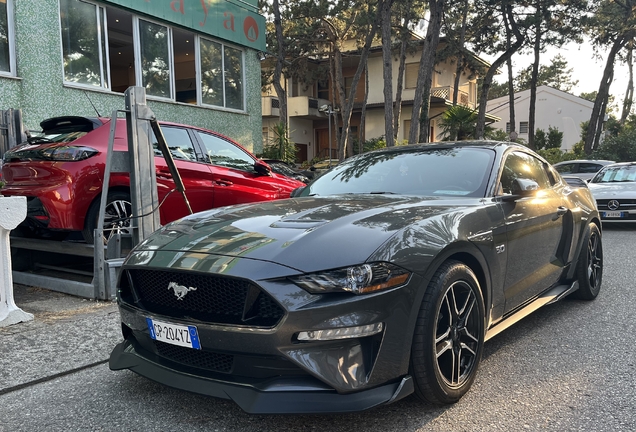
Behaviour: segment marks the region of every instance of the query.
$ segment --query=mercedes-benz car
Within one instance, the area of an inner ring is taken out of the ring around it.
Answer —
[[[601,221],[589,188],[569,186],[546,161],[525,147],[507,143],[481,141],[471,142],[400,146],[351,157],[308,185],[293,192],[289,199],[221,208],[188,216],[165,226],[135,247],[123,264],[117,289],[123,339],[112,351],[109,363],[112,370],[127,369],[168,386],[234,401],[249,413],[327,413],[363,410],[400,400],[411,393],[424,401],[439,404],[455,403],[468,391],[476,377],[485,342],[536,309],[570,295],[583,300],[596,299],[602,285],[603,257]]]
[[[608,165],[598,172],[588,185],[595,199],[603,221],[612,222],[636,222],[636,162],[625,162]]]
[[[42,135],[30,138],[28,142],[7,151],[3,156],[2,179],[6,183],[1,192],[9,196],[27,196],[27,218],[23,225],[29,234],[63,237],[74,231],[80,231],[87,243],[93,243],[93,233],[97,223],[109,137],[111,119],[73,116],[51,118],[41,122]],[[269,200],[289,197],[291,191],[304,183],[270,171],[269,167],[231,139],[215,132],[192,126],[161,122],[161,128],[186,189],[186,194],[193,211],[200,211],[232,204]],[[104,227],[107,234],[128,225],[131,211],[130,182],[128,172],[115,172],[110,178]],[[163,203],[159,210],[161,223],[165,224],[189,213],[187,205],[179,193],[171,193],[175,188],[175,183],[153,135],[153,140],[159,201]],[[115,152],[128,150],[125,119],[119,118],[116,126],[114,146]]]

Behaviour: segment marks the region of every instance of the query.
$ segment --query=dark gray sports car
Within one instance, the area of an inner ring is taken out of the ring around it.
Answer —
[[[110,356],[110,369],[128,369],[165,385],[234,401],[249,413],[304,413],[357,411],[396,401],[412,393],[425,401],[441,404],[457,402],[469,389],[476,376],[485,341],[538,308],[570,294],[589,301],[598,295],[602,279],[603,259],[600,218],[589,189],[569,186],[547,162],[526,148],[512,144],[486,141],[395,147],[350,158],[286,200],[228,207],[195,214],[165,226],[132,250],[122,269],[118,295],[124,339]]]

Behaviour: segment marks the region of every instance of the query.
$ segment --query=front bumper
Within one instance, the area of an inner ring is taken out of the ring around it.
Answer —
[[[258,387],[254,385],[225,381],[208,377],[180,372],[152,361],[138,352],[133,343],[127,340],[117,345],[111,354],[109,364],[111,370],[128,369],[142,376],[171,387],[219,398],[232,400],[245,411],[252,414],[317,413],[338,413],[360,411],[396,401],[414,392],[412,377],[408,376],[397,382],[350,394],[339,394],[317,380],[310,377],[269,381]]]
[[[234,400],[248,413],[322,413],[359,411],[399,399],[414,391],[408,372],[413,330],[419,308],[422,279],[414,274],[405,286],[364,296],[344,295],[312,295],[280,276],[290,270],[272,263],[232,258],[232,265],[228,265],[226,256],[197,261],[206,268],[222,268],[243,278],[215,273],[159,269],[124,265],[118,295],[124,341],[111,353],[110,369],[128,369],[166,385],[198,393]],[[201,349],[178,347],[151,339],[147,318],[164,323],[196,326]],[[382,331],[375,334],[336,340],[298,341],[299,332],[366,326],[382,322]],[[168,288],[170,281],[197,288],[179,300]],[[187,253],[172,265],[188,264],[191,253]],[[277,275],[276,279],[257,280],[254,275]],[[222,307],[232,308],[233,314],[219,312]],[[129,264],[142,257],[139,253],[128,260]],[[244,301],[234,295],[241,292],[247,293]],[[154,258],[167,259],[170,255],[159,253]],[[245,300],[253,306],[242,306]]]

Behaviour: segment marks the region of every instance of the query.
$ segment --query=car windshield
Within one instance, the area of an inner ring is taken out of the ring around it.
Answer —
[[[494,151],[482,148],[466,147],[447,148],[432,145],[429,149],[424,147],[391,149],[368,153],[348,159],[310,184],[300,195],[305,196],[320,196],[342,194],[399,194],[423,196],[460,196],[483,197],[494,160]]]
[[[592,183],[602,183],[625,182],[636,182],[636,165],[625,165],[623,166],[613,166],[607,167],[603,169],[593,178]]]

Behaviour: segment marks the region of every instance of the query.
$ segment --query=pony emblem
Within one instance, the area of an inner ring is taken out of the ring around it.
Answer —
[[[182,300],[183,298],[188,292],[197,290],[197,288],[195,287],[187,287],[179,284],[175,282],[170,282],[168,286],[168,290],[173,289],[174,293],[178,300]]]

